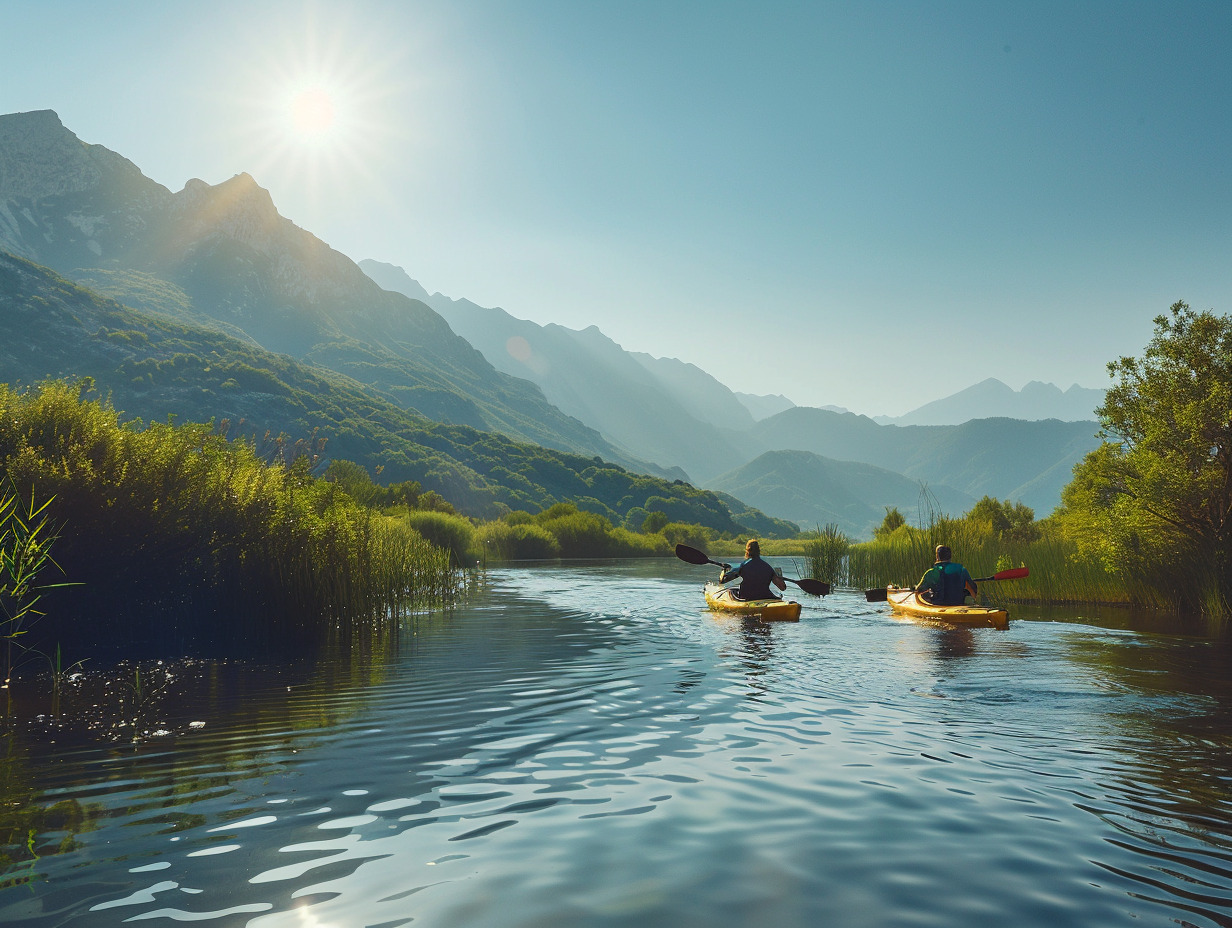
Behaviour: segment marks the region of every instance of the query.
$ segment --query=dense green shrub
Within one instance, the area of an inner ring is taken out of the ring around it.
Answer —
[[[474,565],[482,556],[477,542],[475,525],[466,517],[441,511],[427,510],[408,510],[401,515],[401,521],[416,531],[434,545],[449,552],[452,562],[457,566]]]
[[[560,556],[561,550],[557,538],[548,529],[532,522],[521,522],[513,524],[503,521],[484,523],[479,527],[476,540],[485,558],[500,561],[553,559]]]

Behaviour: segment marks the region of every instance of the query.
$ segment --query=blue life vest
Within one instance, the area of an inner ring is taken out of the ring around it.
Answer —
[[[935,565],[926,573],[921,585],[921,589],[927,589],[932,594],[927,597],[935,605],[963,605],[967,594],[966,583],[970,576],[961,564],[950,562],[942,562]]]

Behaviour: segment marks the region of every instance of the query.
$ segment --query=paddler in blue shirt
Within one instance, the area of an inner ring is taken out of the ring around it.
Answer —
[[[935,550],[936,563],[927,570],[915,588],[916,592],[921,593],[925,600],[935,605],[952,606],[965,604],[967,595],[977,596],[977,586],[964,566],[951,560],[952,554],[947,545],[938,545]]]
[[[745,545],[745,560],[733,570],[730,565],[724,564],[719,583],[726,583],[738,577],[742,580],[736,594],[740,600],[775,599],[779,598],[769,590],[771,582],[781,590],[785,590],[786,583],[776,570],[760,557],[759,541],[751,538]]]

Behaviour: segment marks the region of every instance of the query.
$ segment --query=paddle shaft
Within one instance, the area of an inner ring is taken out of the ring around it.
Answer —
[[[684,561],[695,564],[710,564],[728,569],[729,565],[710,559],[704,552],[686,545],[678,544],[675,549],[676,556]],[[806,592],[813,595],[824,596],[830,592],[830,584],[809,578],[798,580],[780,575],[781,579],[796,585]]]
[[[972,583],[979,583],[1026,578],[1029,574],[1029,570],[1026,566],[1005,570],[988,577],[973,580]],[[866,600],[870,602],[884,602],[887,598],[887,588],[865,590]],[[912,586],[905,589],[916,590]]]

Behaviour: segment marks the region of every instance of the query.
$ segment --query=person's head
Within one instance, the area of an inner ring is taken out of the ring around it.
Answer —
[[[745,558],[756,557],[760,557],[760,550],[759,541],[755,539],[751,539],[747,541],[745,548]]]
[[[935,550],[936,561],[941,562],[950,560],[952,556],[950,548],[946,545],[938,545]]]

